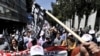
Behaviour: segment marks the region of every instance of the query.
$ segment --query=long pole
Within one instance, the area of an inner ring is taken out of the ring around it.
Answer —
[[[57,18],[47,11],[45,11],[45,13],[58,23],[63,27],[69,32],[82,43],[86,42],[82,39],[81,39],[79,35],[78,35],[69,28],[59,20]]]

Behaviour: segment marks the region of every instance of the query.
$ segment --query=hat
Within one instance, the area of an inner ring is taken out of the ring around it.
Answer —
[[[0,34],[0,38],[3,38],[3,34]]]
[[[95,31],[94,30],[90,30],[89,33],[90,34],[95,34]]]
[[[83,40],[86,41],[91,41],[92,40],[92,36],[88,34],[84,34],[82,37]]]

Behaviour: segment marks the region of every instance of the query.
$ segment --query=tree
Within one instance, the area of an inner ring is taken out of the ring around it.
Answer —
[[[85,0],[85,5],[86,3],[85,10],[86,19],[85,24],[85,28],[87,26],[88,18],[90,14],[95,12],[95,0]],[[93,10],[94,10],[94,11],[93,12]]]
[[[55,15],[58,19],[59,17],[59,21],[60,19],[63,23],[64,22],[69,19],[73,18],[74,20],[75,10],[74,6],[73,2],[72,2],[69,0],[57,0],[57,3],[52,3],[52,6],[53,10],[52,10],[54,17]],[[74,21],[73,20],[73,22],[74,22]]]
[[[78,28],[79,28],[81,20],[81,17],[82,19],[83,15],[87,15],[86,16],[85,26],[87,26],[88,18],[91,13],[94,13],[97,8],[97,11],[100,6],[99,4],[100,4],[99,0],[57,0],[58,4],[54,3],[52,3],[52,6],[53,10],[52,11],[53,15],[60,19],[60,20],[64,22],[65,21],[68,19],[72,19],[72,24],[73,22],[72,27],[74,26],[75,13],[76,14],[78,15],[78,20],[79,18],[78,23]],[[94,12],[93,11],[94,9]]]
[[[82,15],[86,15],[85,26],[86,27],[87,26],[88,18],[91,13],[94,13],[92,11],[94,10],[95,12],[95,0],[75,0],[76,6],[76,12],[79,18],[78,23],[79,21],[78,26],[79,29],[81,18],[84,16]]]
[[[76,13],[78,16],[78,28],[79,28],[81,20],[81,18],[82,18],[84,14],[84,10],[85,6],[84,0],[75,0],[76,9]]]
[[[46,20],[49,20],[47,21],[51,24],[49,25],[56,26],[57,22],[56,23],[53,19],[52,21],[52,18],[46,15],[44,16],[46,16]],[[51,10],[47,10],[51,13],[53,12]]]

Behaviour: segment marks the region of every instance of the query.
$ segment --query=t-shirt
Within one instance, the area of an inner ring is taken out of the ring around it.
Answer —
[[[41,46],[46,42],[45,38],[44,41],[41,36],[39,40],[38,39],[38,44],[40,44]]]
[[[44,51],[42,46],[38,45],[34,45],[36,46],[32,46],[30,50],[30,54],[31,56],[36,55],[44,55]]]
[[[24,37],[24,43],[27,43],[29,41],[28,37]]]
[[[66,40],[67,36],[67,34],[65,33],[61,35],[61,39],[64,40]]]
[[[60,46],[62,41],[61,37],[60,39],[56,38],[55,37],[54,44],[57,44],[55,45]]]

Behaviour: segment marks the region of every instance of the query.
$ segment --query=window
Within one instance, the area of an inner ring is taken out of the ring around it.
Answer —
[[[10,10],[5,8],[5,14],[7,17],[11,17],[11,15]]]
[[[4,15],[4,10],[2,6],[0,6],[0,15]]]

